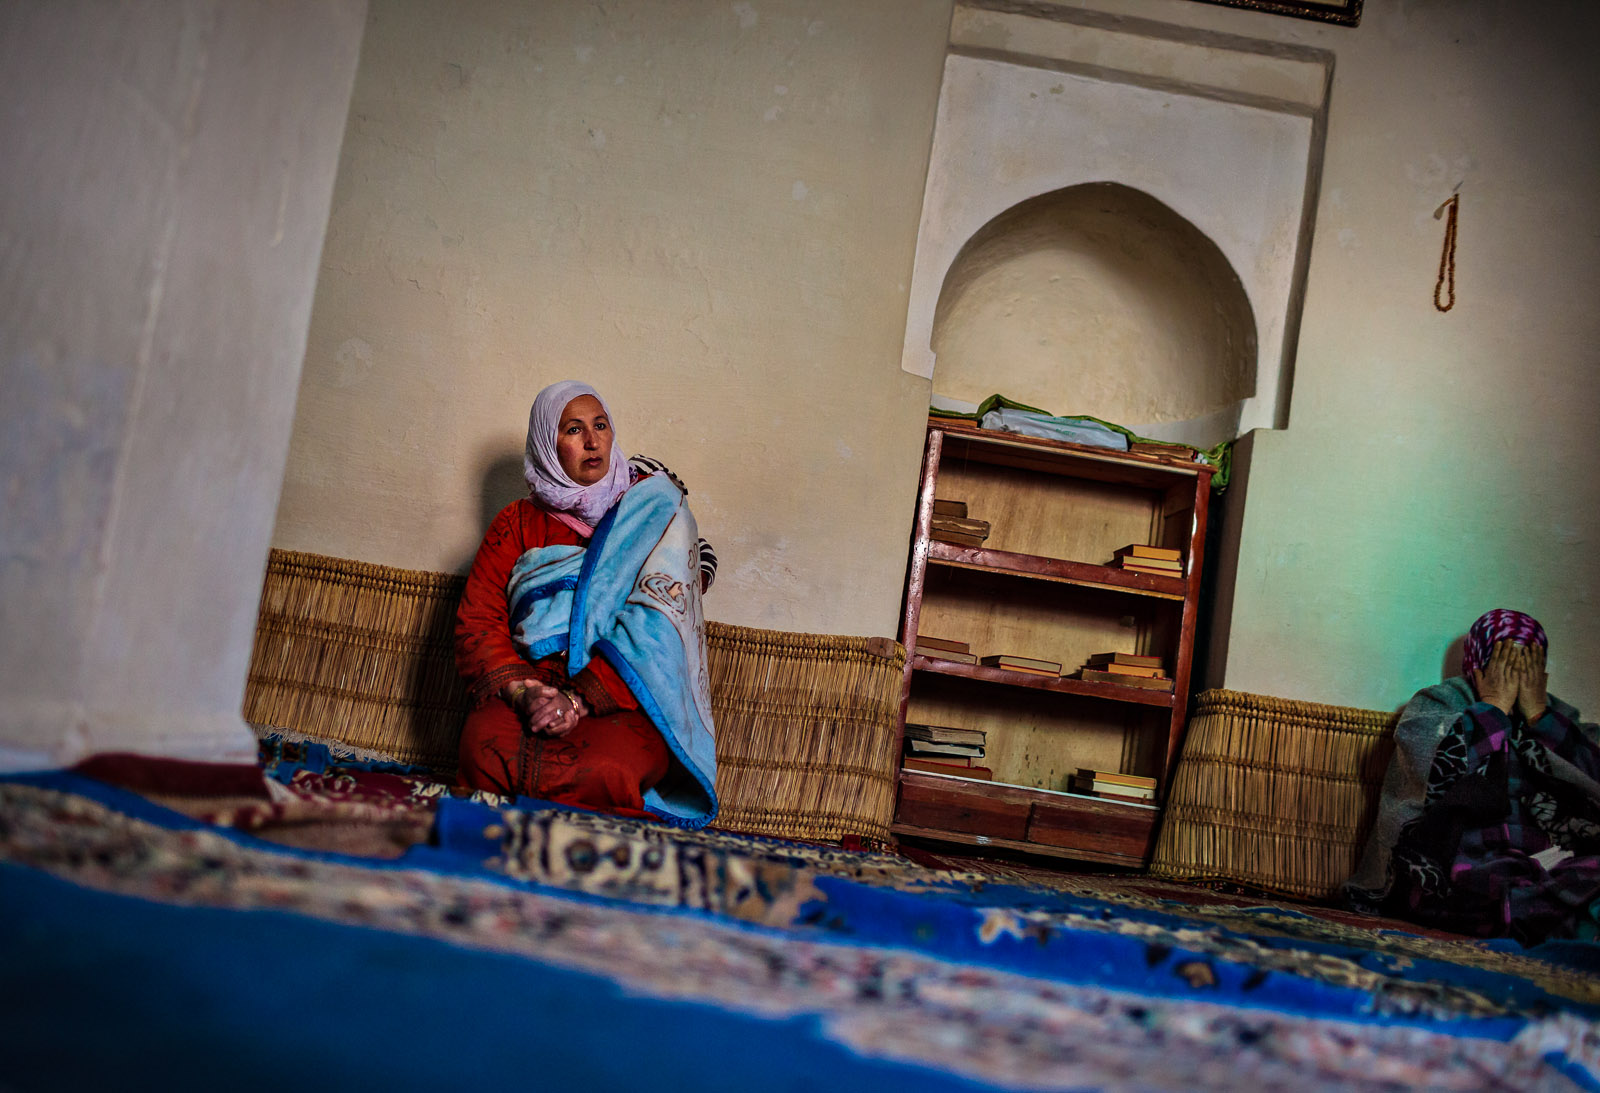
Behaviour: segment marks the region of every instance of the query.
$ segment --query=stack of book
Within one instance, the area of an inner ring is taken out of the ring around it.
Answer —
[[[1174,685],[1173,680],[1165,675],[1160,657],[1114,652],[1092,654],[1077,674],[1080,680],[1111,683],[1148,689],[1171,691]]]
[[[991,526],[989,522],[968,518],[966,502],[936,498],[933,504],[930,532],[931,539],[966,546],[977,546],[982,544],[990,534]]]
[[[1112,565],[1130,571],[1177,577],[1183,577],[1183,567],[1180,550],[1140,544],[1132,544],[1116,551]]]
[[[1001,668],[1022,673],[1060,678],[1062,667],[1060,663],[1006,654],[994,654],[981,657],[978,662],[982,665]]]
[[[985,757],[986,734],[979,730],[907,722],[905,726],[903,768],[987,780],[993,780],[992,770],[973,761]]]
[[[926,656],[967,664],[977,664],[977,658],[970,650],[968,643],[918,634],[914,643],[914,652]]]
[[[1155,778],[1084,768],[1080,768],[1076,776],[1069,780],[1069,786],[1073,792],[1113,800],[1143,804],[1153,804],[1157,782]]]

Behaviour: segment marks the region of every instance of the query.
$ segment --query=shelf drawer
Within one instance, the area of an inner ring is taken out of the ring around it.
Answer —
[[[1085,800],[1062,802],[1040,802],[1034,805],[1026,834],[1027,841],[1043,844],[1104,854],[1120,854],[1144,860],[1152,848],[1160,812],[1155,809],[1123,806],[1111,803]]]
[[[1019,840],[1026,838],[1032,806],[1029,801],[996,796],[953,779],[924,780],[907,778],[902,781],[896,817],[897,822],[915,827],[984,836],[989,838]]]

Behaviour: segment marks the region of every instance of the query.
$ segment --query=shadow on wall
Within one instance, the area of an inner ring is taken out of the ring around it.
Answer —
[[[449,780],[468,698],[454,661],[454,631],[457,605],[477,547],[451,572],[409,571],[338,558],[273,550],[264,583],[253,658],[245,692],[244,717],[253,723],[335,740],[430,766]],[[520,450],[501,443],[480,450],[480,528],[485,531],[504,507],[527,494]]]
[[[476,547],[456,565],[447,591],[424,623],[406,637],[424,651],[405,664],[404,679],[396,696],[401,701],[402,737],[417,754],[430,756],[430,763],[438,767],[454,750],[465,715],[465,686],[457,676],[454,661],[454,633],[457,602],[476,555]],[[496,443],[480,449],[479,523],[480,539],[505,507],[528,495],[521,450]]]
[[[1466,639],[1466,634],[1462,634],[1451,642],[1447,647],[1443,657],[1441,669],[1441,682],[1463,675],[1464,646]]]
[[[480,491],[480,528],[486,531],[497,515],[508,505],[528,495],[521,452],[509,453],[501,445],[485,450]]]
[[[1148,193],[1108,181],[1074,186],[1030,198],[992,219],[965,244],[948,270],[936,309],[931,340],[936,357],[934,387],[939,393],[974,402],[996,391],[1055,413],[1093,415],[1126,424],[1186,421],[1232,411],[1230,439],[1236,434],[1239,402],[1255,394],[1257,337],[1253,311],[1240,279],[1218,247],[1192,223]]]

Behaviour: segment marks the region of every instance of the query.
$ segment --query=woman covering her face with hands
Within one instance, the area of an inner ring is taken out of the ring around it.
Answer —
[[[1385,779],[1377,820],[1359,867],[1344,889],[1352,905],[1475,936],[1511,936],[1530,945],[1551,937],[1595,938],[1600,902],[1600,729],[1580,721],[1576,710],[1547,693],[1547,640],[1542,627],[1528,615],[1503,609],[1484,614],[1468,632],[1461,676],[1419,692],[1405,708],[1395,732],[1396,750]]]

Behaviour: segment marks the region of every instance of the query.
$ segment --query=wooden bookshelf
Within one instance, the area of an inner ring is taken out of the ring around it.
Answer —
[[[910,651],[903,681],[900,719],[984,730],[991,781],[912,771],[901,772],[894,829],[900,838],[1005,849],[1139,867],[1150,854],[1170,766],[1175,760],[1187,707],[1212,467],[982,430],[969,425],[930,420],[907,581],[901,639]],[[975,654],[1005,653],[1061,663],[1070,675],[1092,654],[1115,651],[1160,656],[1173,685],[1170,691],[967,664],[915,647],[918,632],[967,642]],[[1159,791],[1150,806],[1072,793],[1068,779],[1081,766],[1155,777]],[[991,533],[981,546],[961,546],[930,538],[934,497],[967,501],[969,517],[990,522]],[[1128,571],[1110,564],[1114,551],[1135,542],[1179,550],[1182,570],[1170,576]]]

